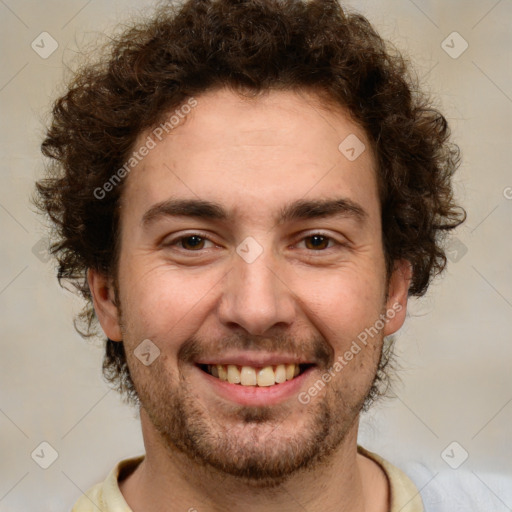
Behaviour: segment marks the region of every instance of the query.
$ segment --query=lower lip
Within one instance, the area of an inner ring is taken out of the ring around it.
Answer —
[[[309,367],[302,373],[291,380],[282,383],[264,387],[254,386],[244,386],[240,384],[233,384],[215,377],[197,367],[197,371],[201,374],[212,387],[217,394],[230,401],[235,402],[241,405],[254,406],[265,406],[278,404],[298,395],[306,380],[315,367]]]

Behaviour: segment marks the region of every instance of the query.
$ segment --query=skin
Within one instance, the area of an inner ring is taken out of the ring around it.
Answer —
[[[296,511],[300,503],[306,510],[383,512],[389,509],[388,480],[379,466],[356,452],[360,409],[375,376],[384,337],[397,331],[404,322],[410,278],[408,263],[398,260],[388,283],[386,278],[374,158],[364,131],[341,109],[326,105],[312,92],[273,91],[249,100],[227,89],[216,89],[197,97],[198,106],[132,170],[123,189],[120,221],[121,244],[116,293],[113,279],[90,269],[88,276],[97,316],[108,338],[125,344],[130,371],[141,401],[141,422],[146,451],[145,460],[119,486],[133,512],[196,510]],[[316,363],[292,395],[275,404],[241,405],[219,394],[210,379],[194,363],[199,355],[213,358],[237,352],[250,355],[286,353]],[[364,218],[347,215],[276,222],[279,209],[295,200],[345,198],[363,207]],[[398,304],[401,308],[349,363],[308,404],[299,403],[298,392],[307,391],[367,327],[374,326],[380,315]],[[229,220],[160,215],[144,225],[143,215],[157,204],[171,198],[215,201],[230,214]],[[368,149],[351,162],[337,148],[349,134],[355,134]],[[159,348],[161,354],[147,367],[136,358],[133,351],[147,338]],[[256,240],[263,252],[250,264],[235,251],[248,236]],[[315,247],[310,236],[319,232],[326,237]],[[206,239],[181,240],[177,238],[196,234]],[[141,134],[135,148],[144,142],[149,132]]]

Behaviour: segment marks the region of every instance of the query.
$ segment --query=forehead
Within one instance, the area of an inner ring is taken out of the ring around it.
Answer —
[[[151,130],[140,135],[133,149],[143,146],[149,137],[155,141],[154,146],[129,174],[123,196],[124,207],[129,202],[131,211],[142,211],[161,201],[177,197],[206,199],[225,204],[242,217],[258,218],[296,199],[345,197],[365,203],[368,209],[377,208],[377,190],[373,157],[365,133],[341,107],[334,109],[313,93],[286,91],[267,91],[264,95],[247,99],[228,89],[218,89],[196,97],[197,104],[182,121],[159,140]]]

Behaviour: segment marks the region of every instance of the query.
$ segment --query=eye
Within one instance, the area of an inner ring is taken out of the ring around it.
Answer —
[[[214,247],[216,245],[205,236],[199,233],[193,233],[170,241],[164,245],[168,247],[177,247],[188,252],[198,252],[207,248],[206,244],[211,243],[210,247]],[[304,243],[305,248],[310,251],[317,252],[322,252],[337,246],[343,246],[344,244],[333,239],[333,238],[322,233],[313,233],[304,237],[300,240],[299,244]]]
[[[331,240],[330,238],[320,234],[314,234],[304,238],[306,247],[313,250],[320,250],[328,248],[329,243]]]
[[[212,243],[209,239],[198,234],[193,234],[181,237],[165,245],[172,246],[177,246],[182,249],[189,251],[198,251],[205,248],[205,243],[209,242]]]
[[[337,242],[330,237],[321,233],[315,233],[307,236],[302,239],[304,242],[307,249],[315,251],[322,251],[331,248],[335,245],[342,245],[341,243]],[[329,245],[331,243],[334,245]]]

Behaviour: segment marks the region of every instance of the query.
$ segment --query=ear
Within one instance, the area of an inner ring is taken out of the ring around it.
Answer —
[[[114,288],[111,278],[107,278],[104,274],[92,269],[88,269],[87,276],[89,288],[93,299],[93,303],[95,311],[101,326],[107,337],[113,341],[122,341],[122,334],[119,319],[119,311],[117,306]]]
[[[386,305],[387,319],[384,329],[384,336],[390,335],[401,329],[406,317],[408,293],[412,276],[412,267],[409,261],[405,260],[396,260],[393,271],[389,281],[388,292],[388,297]]]

